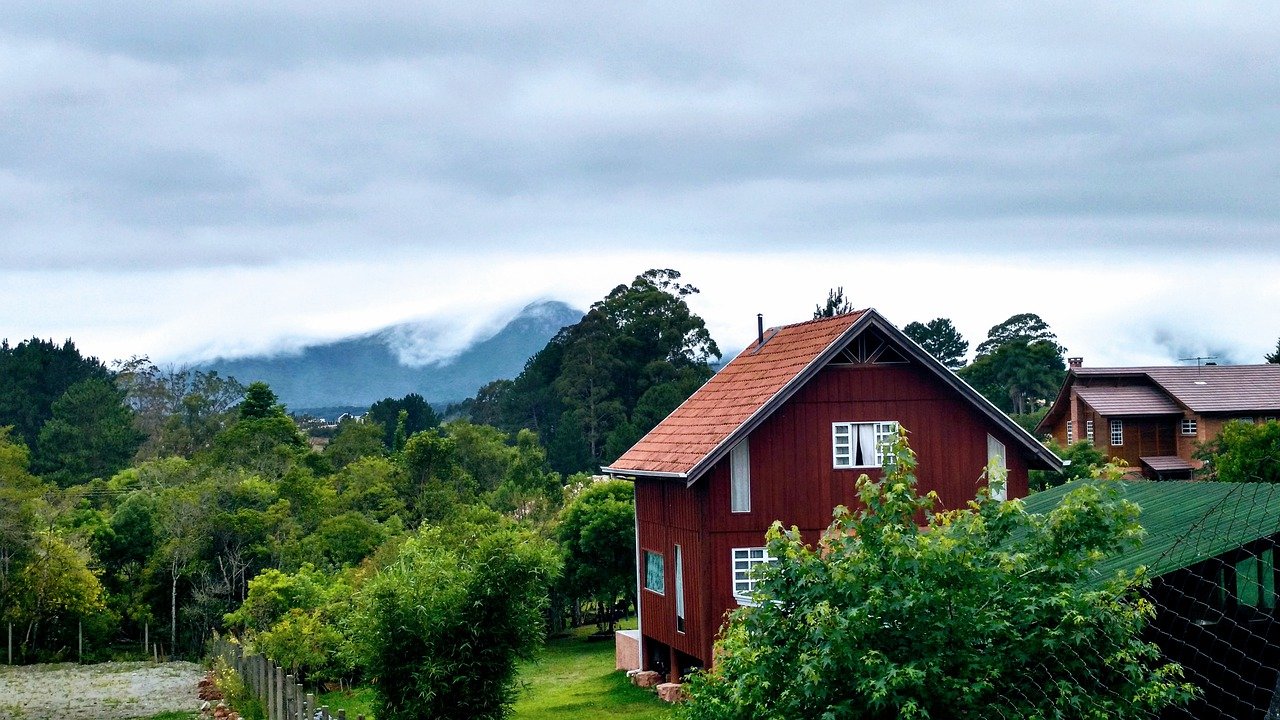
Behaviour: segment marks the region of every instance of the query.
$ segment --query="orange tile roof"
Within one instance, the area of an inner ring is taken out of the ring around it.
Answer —
[[[803,372],[848,332],[865,311],[860,311],[766,330],[764,346],[753,342],[635,445],[615,461],[606,471],[621,473],[629,472],[687,477],[705,460],[721,449],[734,433],[758,413],[766,410],[771,401],[802,376]]]

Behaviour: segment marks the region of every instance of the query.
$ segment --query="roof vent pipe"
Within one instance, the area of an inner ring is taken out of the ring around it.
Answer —
[[[764,324],[762,312],[757,314],[758,336],[758,348],[764,344]]]

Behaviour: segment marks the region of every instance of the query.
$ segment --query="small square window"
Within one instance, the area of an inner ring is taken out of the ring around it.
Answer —
[[[1110,444],[1113,446],[1123,446],[1124,438],[1124,428],[1123,421],[1119,420],[1110,420]]]
[[[1086,420],[1086,438],[1090,444],[1094,443],[1095,436],[1094,429],[1094,421],[1090,420]]]
[[[1184,419],[1180,423],[1180,431],[1183,436],[1195,436],[1197,433],[1197,421],[1194,419]]]
[[[1069,446],[1074,444],[1073,422],[1069,420],[1066,423],[1066,444]]]
[[[665,564],[663,554],[645,549],[645,579],[644,588],[658,594],[664,594],[665,586]]]

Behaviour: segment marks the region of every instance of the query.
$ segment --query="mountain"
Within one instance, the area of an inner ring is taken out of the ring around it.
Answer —
[[[584,314],[559,301],[532,303],[494,333],[446,359],[439,358],[439,350],[431,344],[438,331],[428,323],[405,323],[360,336],[312,346],[288,354],[213,360],[199,365],[247,384],[259,380],[267,382],[280,399],[292,411],[321,407],[348,406],[365,408],[380,399],[418,393],[434,405],[455,402],[475,394],[482,385],[496,379],[517,377],[528,358],[538,351],[563,327],[577,322]]]

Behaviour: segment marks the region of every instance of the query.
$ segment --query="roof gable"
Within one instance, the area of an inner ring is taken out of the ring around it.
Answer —
[[[869,309],[768,330],[762,342],[753,342],[643,438],[603,471],[613,474],[683,478],[691,484],[769,416],[829,362],[847,364],[914,362],[944,380],[1014,438],[1025,454],[1038,459],[1041,467],[1060,468],[1060,461],[1029,434],[875,311]]]
[[[1066,410],[1071,388],[1077,386],[1077,394],[1102,415],[1132,415],[1174,413],[1186,408],[1196,413],[1280,413],[1280,364],[1228,365],[1112,368],[1072,368],[1051,408],[1037,429],[1046,432]],[[1128,380],[1129,384],[1116,387],[1085,386],[1084,381],[1102,379]]]

